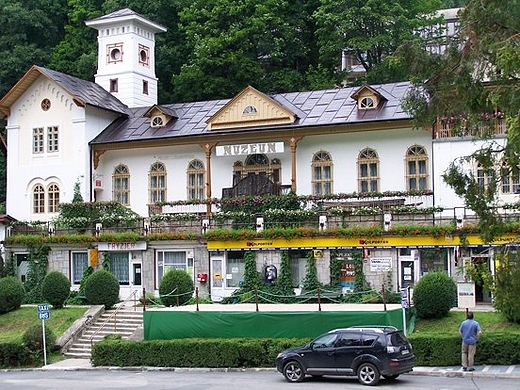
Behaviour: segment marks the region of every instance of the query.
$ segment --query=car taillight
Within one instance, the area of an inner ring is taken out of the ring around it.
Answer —
[[[393,346],[387,346],[387,353],[395,353],[399,352],[399,347]]]

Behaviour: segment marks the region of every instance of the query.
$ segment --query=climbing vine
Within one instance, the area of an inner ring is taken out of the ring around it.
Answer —
[[[306,273],[303,282],[302,293],[306,292],[310,292],[318,289],[321,285],[318,279],[316,262],[314,256],[313,251],[308,251],[306,258],[307,258],[306,263]]]
[[[29,248],[29,253],[27,257],[28,265],[27,280],[26,278],[25,286],[26,294],[25,303],[41,303],[43,299],[41,292],[41,286],[47,271],[48,258],[48,254],[51,248],[45,244],[37,248]]]

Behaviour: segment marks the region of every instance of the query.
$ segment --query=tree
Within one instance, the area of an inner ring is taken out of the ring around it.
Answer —
[[[247,251],[244,255],[245,270],[244,271],[244,280],[240,290],[241,294],[249,291],[253,291],[258,288],[262,285],[262,280],[260,272],[257,271],[256,266],[256,257],[255,253],[251,251]]]
[[[460,34],[451,38],[447,50],[440,54],[429,52],[428,47],[416,41],[401,47],[396,56],[402,64],[408,64],[415,86],[405,102],[407,110],[414,116],[417,126],[431,125],[439,118],[449,118],[455,130],[463,130],[488,141],[479,149],[454,161],[445,172],[444,179],[478,216],[483,238],[489,242],[500,233],[503,221],[496,207],[501,183],[510,178],[518,181],[518,166],[520,162],[520,87],[518,71],[520,67],[520,0],[504,2],[496,0],[482,1],[470,0],[460,14]],[[495,120],[506,117],[507,133],[507,142],[492,142]],[[478,179],[484,171],[486,178],[486,186]],[[473,169],[478,164],[480,172]]]
[[[166,306],[182,306],[189,302],[193,295],[194,290],[194,286],[192,278],[185,270],[175,269],[168,269],[161,280],[159,288],[159,292],[162,303]]]
[[[371,0],[322,0],[314,15],[317,26],[318,45],[321,64],[326,67],[334,67],[339,65],[341,53],[345,51],[353,55],[369,73],[397,49],[399,45],[410,39],[422,27],[431,23],[431,14],[440,7],[441,2],[437,0],[403,0],[395,1]],[[385,72],[384,77],[389,77],[390,72]]]
[[[0,96],[4,95],[33,64],[47,65],[53,48],[63,37],[63,27],[65,19],[66,0],[30,0],[24,1],[0,0],[0,23],[2,30],[0,37],[0,72]]]
[[[84,201],[82,195],[81,196],[81,191],[80,182],[78,181],[76,181],[75,185],[74,183],[73,196],[72,203],[81,203]]]
[[[290,256],[288,252],[284,251],[281,255],[281,259],[279,276],[276,281],[277,291],[281,298],[280,298],[282,302],[290,301],[290,297],[295,296],[293,284],[292,273],[290,265]]]
[[[414,286],[413,297],[413,301],[418,318],[441,318],[447,315],[455,303],[457,298],[457,288],[454,280],[447,274],[443,271],[432,271],[423,276]]]
[[[187,100],[228,97],[251,85],[265,92],[283,92],[303,89],[307,86],[306,73],[311,65],[317,66],[313,34],[314,28],[311,16],[316,3],[297,0],[242,0],[231,2],[224,0],[196,0],[180,12],[181,31],[186,34],[188,48],[191,55],[180,71],[173,76],[173,85],[176,98]],[[315,83],[317,74],[313,73],[312,78]],[[335,85],[331,79],[330,86]]]
[[[93,81],[97,65],[97,48],[96,31],[86,26],[85,21],[101,16],[102,12],[101,8],[103,3],[101,0],[88,0],[84,1],[72,0],[66,0],[67,6],[63,8],[67,11],[67,19],[64,25],[65,35],[61,41],[57,44],[52,53],[52,58],[49,65],[52,69],[75,76],[82,79]]]

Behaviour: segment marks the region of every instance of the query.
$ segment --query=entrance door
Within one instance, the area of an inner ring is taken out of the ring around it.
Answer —
[[[411,261],[402,261],[400,262],[401,268],[401,284],[400,284],[402,288],[406,288],[409,287],[413,288],[414,284],[414,262],[413,260]]]
[[[142,284],[142,264],[140,263],[133,263],[133,285],[136,286],[141,286]]]
[[[215,256],[211,258],[211,300],[220,302],[224,296],[224,287],[223,260],[223,256]]]

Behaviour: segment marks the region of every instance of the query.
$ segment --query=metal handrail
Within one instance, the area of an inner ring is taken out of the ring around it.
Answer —
[[[126,302],[130,301],[133,296],[134,306],[134,312],[136,309],[136,303],[137,299],[136,297],[138,292],[139,291],[135,290],[123,301],[122,302],[106,320],[97,328],[95,332],[91,335],[90,340],[91,348],[93,345],[93,340],[96,335],[103,329],[104,329],[108,322],[112,320],[112,319],[116,319],[117,313],[124,308]],[[114,323],[114,332],[117,332],[117,320],[115,320]]]

